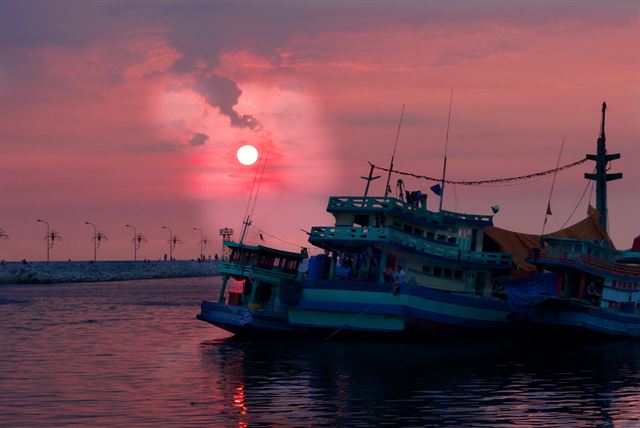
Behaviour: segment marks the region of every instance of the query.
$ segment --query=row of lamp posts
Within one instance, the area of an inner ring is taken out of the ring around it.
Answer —
[[[50,251],[53,247],[56,240],[61,242],[62,238],[58,232],[50,228],[49,223],[41,218],[35,221],[45,224],[47,229],[45,240],[46,246],[47,262],[50,262]],[[94,231],[92,239],[93,243],[93,262],[97,261],[97,250],[100,246],[101,242],[107,240],[107,235],[98,230],[95,224],[85,220],[85,224],[92,226]],[[125,227],[132,228],[134,233],[132,240],[134,248],[134,261],[137,261],[137,252],[143,242],[148,242],[146,238],[140,233],[138,233],[135,226],[127,224]],[[169,260],[173,260],[173,252],[178,244],[183,243],[175,234],[174,236],[172,229],[166,226],[161,227],[169,231]],[[193,227],[193,230],[200,232],[200,258],[204,258],[204,252],[208,241],[200,228]]]

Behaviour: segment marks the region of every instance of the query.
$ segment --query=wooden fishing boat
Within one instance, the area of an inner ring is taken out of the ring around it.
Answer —
[[[249,245],[225,241],[225,245],[230,249],[229,259],[220,265],[219,271],[222,275],[222,285],[216,302],[203,301],[197,318],[235,334],[262,334],[269,333],[276,334],[297,332],[305,329],[288,323],[286,301],[287,296],[282,294],[288,290],[281,289],[282,281],[292,280],[296,278],[300,264],[307,258],[306,250],[296,253],[259,245]]]

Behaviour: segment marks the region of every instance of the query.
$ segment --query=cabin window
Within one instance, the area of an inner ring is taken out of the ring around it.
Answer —
[[[446,240],[446,236],[444,235],[439,235],[441,234],[437,235],[437,240],[440,241],[444,241]]]
[[[456,238],[454,237],[448,237],[447,240],[448,243],[454,243],[456,242]]]
[[[454,279],[461,280],[463,276],[463,272],[460,270],[455,270],[454,273]]]
[[[429,274],[431,274],[432,273],[432,269],[430,265],[423,265],[422,268],[422,272]]]
[[[420,236],[424,236],[424,232],[423,230],[419,228],[415,228],[414,230],[414,234]]]
[[[436,276],[442,276],[442,268],[440,267],[434,266],[433,269],[433,275]]]
[[[410,225],[405,224],[403,227],[403,230],[408,233],[412,233],[413,229]]]
[[[453,277],[453,273],[451,269],[445,268],[443,272],[444,272],[444,278],[452,279],[451,278]]]
[[[358,214],[354,216],[354,223],[363,227],[367,227],[369,226],[369,222],[370,216],[368,215]]]
[[[426,235],[427,239],[432,240],[434,240],[435,235],[434,232],[428,231]]]
[[[399,222],[394,220],[393,222],[393,226],[400,228],[403,225]]]

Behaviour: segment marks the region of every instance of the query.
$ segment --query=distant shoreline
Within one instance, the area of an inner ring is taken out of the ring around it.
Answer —
[[[70,262],[5,262],[0,265],[0,284],[45,284],[87,282],[118,281],[146,279],[217,276],[220,261],[208,260],[202,262],[181,260],[173,261],[126,261]]]

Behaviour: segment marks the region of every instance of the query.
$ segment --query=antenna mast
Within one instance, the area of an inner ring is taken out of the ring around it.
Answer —
[[[439,211],[441,211],[443,203],[446,173],[447,162],[448,144],[450,125],[451,115],[452,111],[453,87],[451,90],[449,111],[448,118],[446,135],[445,140],[445,147],[444,158],[443,171],[441,183],[441,191],[439,207]]]
[[[388,195],[389,191],[389,185],[392,169],[393,171],[394,160],[398,143],[399,135],[401,127],[403,116],[405,105],[404,103],[402,107],[397,133],[395,141],[394,149],[390,163],[387,180],[385,188],[385,193],[384,195],[385,199]]]
[[[607,154],[606,146],[605,127],[605,112],[607,107],[606,102],[602,102],[602,115],[600,133],[597,143],[597,154],[587,154],[587,159],[596,161],[596,173],[585,173],[585,179],[596,181],[596,208],[600,216],[600,225],[606,231],[608,231],[607,187],[607,182],[623,178],[623,173],[613,173],[607,174],[607,163],[621,157],[619,153],[611,154]]]

